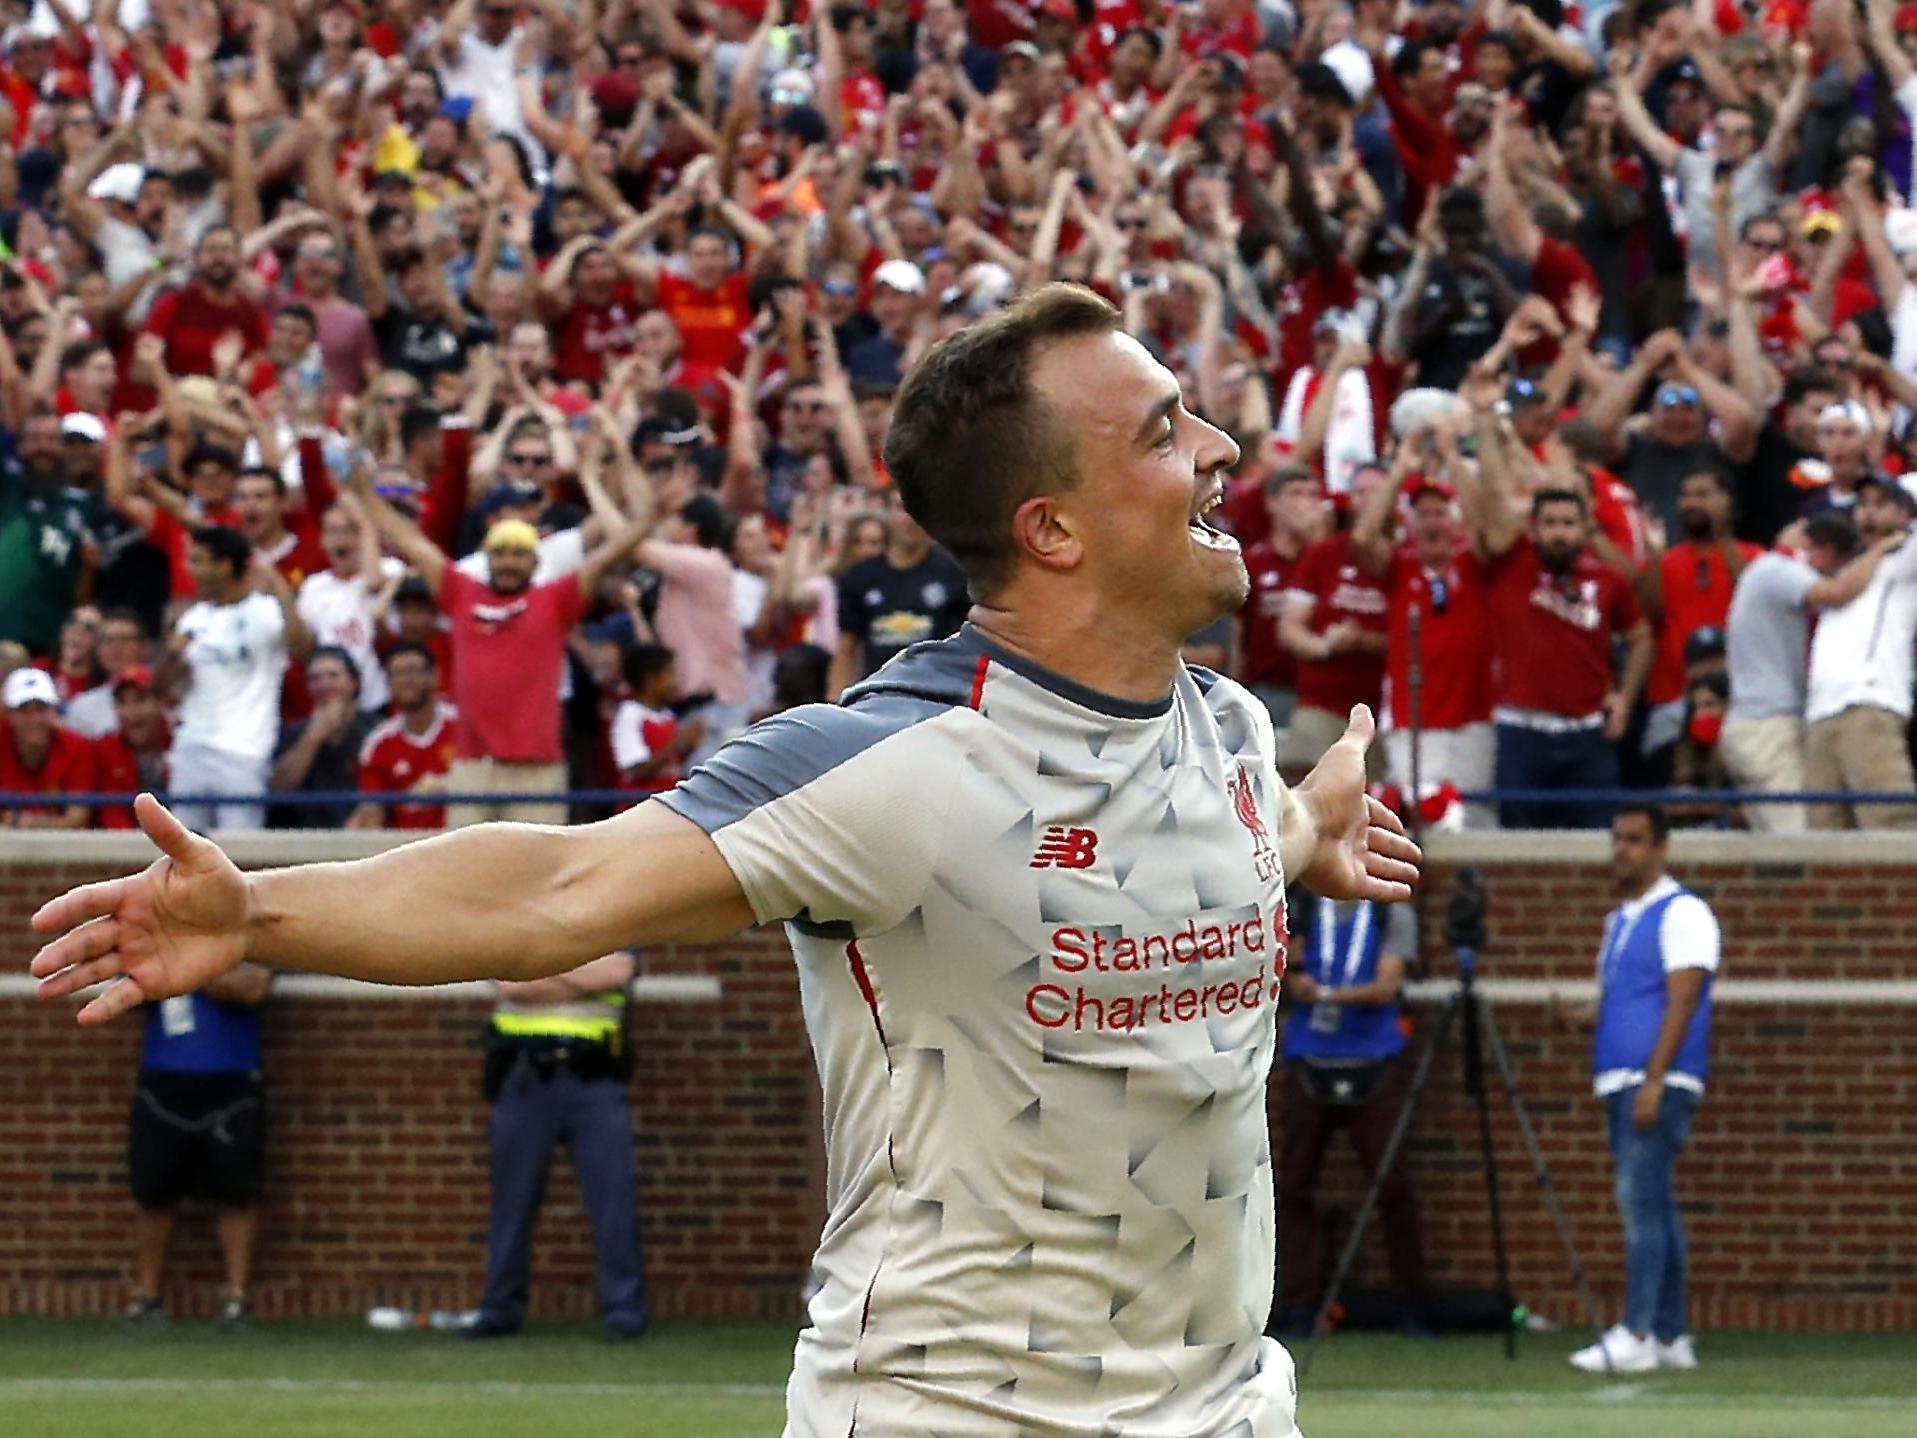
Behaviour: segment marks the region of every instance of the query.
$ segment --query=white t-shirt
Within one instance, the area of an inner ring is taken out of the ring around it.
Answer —
[[[1913,651],[1917,643],[1917,541],[1908,540],[1879,563],[1861,594],[1841,607],[1823,612],[1811,643],[1806,719],[1815,722],[1856,706],[1881,707],[1907,719],[1912,715]]]
[[[67,702],[62,713],[63,724],[89,739],[96,740],[116,732],[119,728],[115,702],[113,684],[109,682],[83,692]]]
[[[1294,1438],[1293,1363],[1263,1332],[1271,1297],[1276,1227],[1266,1100],[1285,929],[1278,773],[1265,709],[1233,681],[1182,669],[1169,695],[1151,704],[1106,698],[995,647],[968,626],[954,638],[910,647],[836,706],[808,705],[762,721],[657,800],[708,831],[761,921],[786,923],[824,1094],[829,1214],[813,1270],[819,1282],[788,1390],[788,1438],[841,1438],[850,1431],[969,1438],[1081,1438],[1116,1432],[1201,1438]]]
[[[732,578],[735,615],[741,632],[748,689],[747,704],[749,713],[761,712],[770,706],[773,692],[773,671],[777,656],[773,649],[753,645],[748,637],[762,611],[770,583],[760,576],[735,568]]]
[[[190,638],[183,654],[190,679],[179,710],[175,744],[204,746],[258,760],[272,756],[279,728],[281,683],[287,660],[284,616],[278,603],[267,594],[253,593],[230,605],[201,600],[182,613],[175,628]]]
[[[1325,488],[1332,494],[1348,493],[1355,470],[1376,459],[1376,435],[1370,383],[1363,369],[1344,370],[1331,400],[1332,406],[1322,445]],[[1300,442],[1305,414],[1316,371],[1307,365],[1295,371],[1287,388],[1275,429],[1275,438],[1293,448]]]
[[[376,627],[373,615],[374,589],[364,576],[342,577],[327,569],[309,575],[299,587],[295,609],[312,633],[316,644],[344,648],[359,671],[361,687],[359,707],[370,712],[385,709],[391,693],[374,645]],[[403,563],[387,556],[381,566],[403,570]]]

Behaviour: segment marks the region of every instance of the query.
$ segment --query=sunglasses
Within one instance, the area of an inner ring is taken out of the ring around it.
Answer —
[[[1780,239],[1753,239],[1747,238],[1741,242],[1752,249],[1768,253],[1781,252],[1785,246],[1784,241]]]
[[[799,401],[789,400],[784,403],[783,408],[799,412],[823,412],[828,407],[823,401]]]
[[[1658,405],[1665,407],[1674,407],[1680,405],[1695,406],[1699,400],[1698,390],[1689,386],[1667,388],[1660,391],[1657,397]]]
[[[821,287],[823,294],[836,297],[848,297],[856,294],[856,286],[849,282],[843,281],[825,281]]]
[[[504,462],[515,466],[532,467],[543,465],[550,462],[551,458],[550,454],[541,452],[537,453],[521,452],[506,454]]]
[[[1142,230],[1146,225],[1146,220],[1141,217],[1121,217],[1114,222],[1120,230]]]

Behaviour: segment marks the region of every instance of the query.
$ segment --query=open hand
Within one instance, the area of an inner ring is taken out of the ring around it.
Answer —
[[[1421,851],[1406,836],[1399,816],[1367,792],[1364,756],[1375,735],[1375,724],[1368,705],[1354,706],[1347,729],[1297,788],[1297,797],[1315,812],[1318,838],[1308,862],[1298,878],[1314,892],[1336,900],[1408,900],[1417,877]]]
[[[135,819],[163,855],[139,874],[78,887],[43,906],[30,921],[40,934],[72,930],[44,947],[30,963],[42,1000],[57,999],[108,979],[114,981],[79,1011],[81,1024],[101,1024],[145,1002],[192,992],[236,966],[245,958],[250,909],[248,880],[213,842],[190,833],[153,795],[143,793],[134,800]]]

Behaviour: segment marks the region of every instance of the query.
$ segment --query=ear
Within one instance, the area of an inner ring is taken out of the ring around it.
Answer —
[[[1047,570],[1065,572],[1077,568],[1084,560],[1084,548],[1080,538],[1074,531],[1074,519],[1064,511],[1058,495],[1037,495],[1025,501],[1014,513],[1011,526],[1014,542],[1019,552]]]

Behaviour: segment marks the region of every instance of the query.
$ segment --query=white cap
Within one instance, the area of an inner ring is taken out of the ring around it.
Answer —
[[[30,703],[41,702],[57,708],[60,702],[58,692],[52,678],[46,671],[31,667],[22,667],[11,672],[5,680],[3,694],[5,708],[11,710],[20,708]]]
[[[62,435],[72,435],[84,438],[95,443],[104,443],[108,437],[104,423],[95,415],[82,411],[75,411],[64,416],[61,422]]]
[[[960,277],[960,286],[965,296],[967,312],[975,318],[981,318],[1010,301],[1016,290],[1016,280],[1006,268],[992,261],[981,261],[968,266]]]
[[[886,286],[904,294],[919,295],[924,292],[926,283],[924,275],[917,265],[908,260],[894,259],[885,262],[879,266],[873,277],[874,284]]]
[[[131,162],[121,162],[110,166],[92,181],[86,192],[89,198],[131,204],[136,202],[146,175],[143,165]]]

